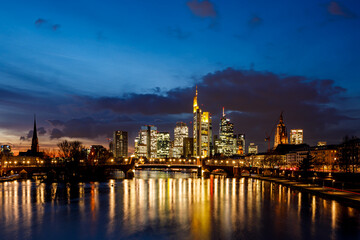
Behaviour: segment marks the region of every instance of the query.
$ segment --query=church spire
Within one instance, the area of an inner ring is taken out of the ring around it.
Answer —
[[[34,115],[34,124],[33,135],[32,139],[31,152],[34,153],[35,153],[39,152],[39,147],[37,134],[36,119],[36,115]]]

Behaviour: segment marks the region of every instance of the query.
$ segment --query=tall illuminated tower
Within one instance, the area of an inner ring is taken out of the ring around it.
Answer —
[[[211,151],[212,133],[212,124],[211,117],[209,112],[202,112],[198,105],[197,100],[198,92],[196,86],[196,94],[194,98],[193,105],[193,131],[194,156],[199,157],[206,157],[210,156]]]
[[[283,113],[281,113],[278,125],[277,125],[274,142],[274,148],[275,148],[280,144],[288,144],[287,130],[286,129],[283,119]]]
[[[197,100],[198,92],[196,86],[196,94],[193,101],[193,139],[194,153],[193,151],[194,156],[200,156],[201,154],[201,110],[198,105]]]

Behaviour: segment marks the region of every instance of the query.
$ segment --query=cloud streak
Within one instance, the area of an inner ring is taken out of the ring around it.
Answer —
[[[195,16],[203,18],[207,18],[209,17],[213,18],[217,17],[217,13],[214,6],[210,1],[206,0],[202,1],[197,0],[194,0],[187,2],[187,5],[191,11]]]
[[[43,26],[43,28],[52,29],[53,31],[57,31],[61,26],[61,25],[56,23],[56,24],[51,23],[50,21],[42,18],[38,18],[34,23],[38,28],[42,28]]]
[[[327,10],[329,14],[336,16],[341,16],[347,18],[356,18],[357,16],[357,15],[346,7],[336,1],[332,1],[327,4]]]

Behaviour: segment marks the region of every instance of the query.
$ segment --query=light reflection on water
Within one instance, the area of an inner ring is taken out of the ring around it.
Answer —
[[[208,179],[192,177],[188,174],[141,171],[136,173],[136,178],[131,180],[113,180],[103,183],[82,183],[75,185],[56,184],[48,185],[38,182],[25,181],[21,182],[8,182],[0,184],[0,239],[167,239],[172,238],[183,239],[348,239],[360,239],[360,223],[359,210],[344,206],[334,201],[325,200],[308,194],[299,192],[277,184],[256,180],[236,179],[212,177]]]

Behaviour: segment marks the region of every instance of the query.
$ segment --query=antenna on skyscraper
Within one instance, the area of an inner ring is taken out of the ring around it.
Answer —
[[[223,117],[225,117],[225,113],[224,108],[223,106]]]

